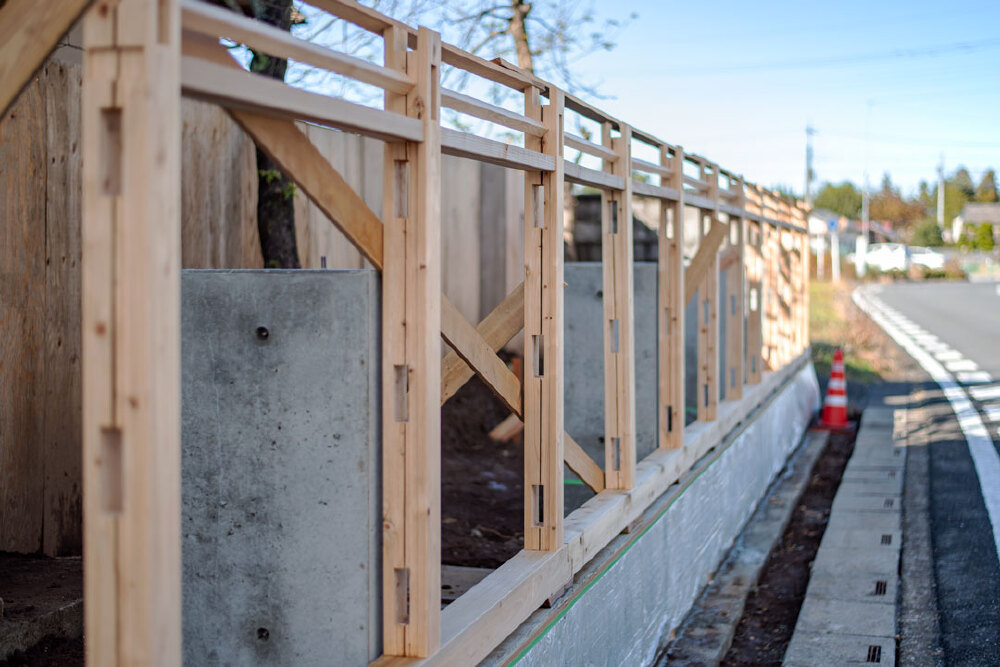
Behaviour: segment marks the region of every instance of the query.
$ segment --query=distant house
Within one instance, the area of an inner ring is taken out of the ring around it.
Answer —
[[[992,225],[994,240],[1000,240],[1000,203],[966,203],[959,215],[952,220],[952,241],[958,241],[964,232],[971,232],[971,228],[985,223]]]

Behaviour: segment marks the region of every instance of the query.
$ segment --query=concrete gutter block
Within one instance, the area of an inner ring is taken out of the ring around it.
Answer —
[[[898,527],[894,530],[887,531],[866,527],[840,527],[833,529],[828,527],[824,533],[821,544],[821,548],[829,547],[834,548],[864,548],[897,549],[901,543],[901,533]]]
[[[862,419],[861,425],[862,429],[867,429],[878,426],[887,427],[891,434],[894,423],[894,414],[898,408],[886,407],[870,407],[865,409]]]
[[[902,482],[895,479],[863,480],[852,478],[852,479],[841,479],[840,491],[862,496],[872,495],[874,496],[895,497],[897,498],[902,496]]]
[[[899,515],[901,511],[901,497],[896,495],[868,495],[857,492],[852,492],[842,488],[835,498],[831,511],[835,513],[839,511],[893,513]]]
[[[822,665],[868,664],[873,663],[888,665],[896,665],[896,646],[894,637],[880,637],[865,635],[851,635],[801,636],[797,634],[793,639],[784,657],[783,667],[814,667]]]
[[[897,547],[893,549],[884,549],[879,547],[859,548],[828,548],[824,545],[817,554],[812,566],[812,577],[828,576],[845,580],[850,579],[861,573],[870,574],[878,574],[894,578],[898,570],[899,552]]]
[[[868,635],[882,637],[893,637],[895,633],[895,606],[894,601],[884,603],[874,602],[862,602],[820,598],[811,596],[805,599],[796,624],[795,635],[803,634],[815,636],[830,635]],[[835,664],[828,659],[817,664]]]
[[[850,576],[837,576],[849,574],[839,571],[833,572],[815,572],[809,584],[808,595],[821,600],[838,600],[871,603],[881,603],[894,604],[898,587],[897,577],[878,573],[850,573]],[[883,586],[879,582],[884,582],[884,593]]]
[[[890,532],[900,530],[900,517],[899,513],[875,512],[865,512],[859,513],[847,511],[841,513],[832,513],[828,523],[827,530],[835,530],[855,528],[865,528]]]

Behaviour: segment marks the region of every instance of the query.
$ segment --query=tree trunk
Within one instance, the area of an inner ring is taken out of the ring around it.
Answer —
[[[256,151],[258,174],[258,199],[257,208],[259,236],[265,268],[301,268],[296,241],[294,211],[295,184],[283,174],[275,163],[258,147]],[[286,31],[290,30],[292,13],[292,0],[271,0],[267,2],[253,1],[252,6],[257,19]],[[284,81],[287,64],[285,59],[273,57],[253,50],[250,71]]]
[[[529,43],[526,25],[526,19],[532,8],[531,3],[523,0],[511,0],[513,12],[509,23],[508,30],[514,40],[518,67],[534,74],[533,61]]]

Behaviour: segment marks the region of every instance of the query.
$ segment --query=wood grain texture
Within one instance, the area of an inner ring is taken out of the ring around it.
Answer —
[[[231,268],[248,269],[262,268],[262,257],[257,226],[257,171],[254,144],[224,110],[216,106],[193,100],[183,100],[182,105],[182,218],[182,262],[185,269]]]
[[[0,168],[3,178],[3,195],[0,199],[0,258],[2,262],[2,279],[0,283],[0,433],[0,550],[35,552],[42,548],[43,494],[42,429],[45,359],[45,183],[47,155],[43,88],[36,79],[26,88],[0,123]]]
[[[59,39],[69,30],[92,0],[51,0],[40,3],[33,0],[8,0],[0,6],[0,115],[4,114],[22,89],[56,46]]]
[[[83,77],[79,66],[50,61],[44,67],[41,79],[46,105],[46,136],[47,150],[45,188],[45,289],[46,307],[45,342],[45,391],[43,400],[44,514],[43,552],[51,556],[77,555],[82,552],[82,476],[81,297],[81,204],[82,188],[79,99]]]

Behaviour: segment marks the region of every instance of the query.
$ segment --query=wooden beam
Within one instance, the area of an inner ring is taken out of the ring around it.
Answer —
[[[524,252],[525,281],[524,319],[526,360],[524,375],[524,501],[525,549],[529,551],[555,551],[563,545],[563,471],[564,467],[563,360],[564,321],[563,252],[563,94],[555,89],[550,91],[549,106],[541,106],[537,90],[529,87],[525,92],[525,114],[547,126],[545,137],[526,137],[526,147],[553,157],[554,171],[529,171],[525,173]]]
[[[309,139],[293,122],[246,111],[229,109],[231,116],[299,187],[375,268],[381,270],[383,265],[383,225],[381,220],[329,162]]]
[[[751,221],[748,225],[748,235],[747,244],[749,259],[747,264],[748,296],[748,307],[746,336],[747,384],[757,384],[761,380],[763,363],[762,346],[763,342],[762,333],[763,266],[762,243],[762,235],[763,223]]]
[[[288,32],[242,15],[225,8],[196,0],[181,0],[183,28],[212,38],[222,37],[230,39],[267,54],[271,57],[291,59],[339,74],[395,93],[404,94],[412,89],[413,83],[405,74],[388,69],[358,57],[348,55],[293,36]]]
[[[182,82],[184,94],[220,105],[275,116],[289,120],[303,120],[388,141],[403,140],[418,142],[422,140],[422,126],[416,119],[296,88],[278,80],[186,55],[182,60]]]
[[[667,147],[660,148],[661,164],[672,166],[668,183],[679,193],[675,202],[660,202],[660,227],[658,235],[658,266],[657,270],[658,290],[657,340],[658,348],[658,444],[660,448],[675,449],[683,447],[683,435],[686,418],[685,409],[685,307],[688,299],[685,290],[685,271],[683,263],[684,231],[684,190],[681,182],[684,157],[684,150],[678,146],[671,156]]]
[[[554,170],[555,160],[552,155],[545,155],[534,150],[500,142],[466,132],[442,128],[442,154],[482,161],[514,169],[550,171]]]
[[[730,250],[734,258],[726,269],[726,298],[723,306],[726,310],[726,370],[723,379],[726,388],[725,393],[726,400],[738,400],[742,397],[744,381],[745,329],[745,307],[746,300],[744,266],[744,222],[742,218],[730,217]]]
[[[567,432],[564,436],[564,451],[566,464],[573,472],[577,474],[584,483],[596,493],[599,493],[605,489],[605,473],[601,468]]]
[[[530,135],[535,136],[543,136],[546,131],[545,127],[537,121],[495,105],[484,102],[468,95],[446,89],[442,89],[442,106]]]
[[[710,231],[702,238],[697,251],[694,257],[685,272],[684,278],[685,292],[685,303],[689,302],[699,288],[700,284],[715,267],[718,251],[728,232],[728,226],[720,221],[714,219]]]
[[[175,0],[98,2],[84,19],[84,82],[82,108],[83,198],[82,243],[82,307],[85,650],[88,665],[181,665],[180,253],[180,150],[179,13]],[[42,57],[84,3],[30,3],[26,36],[53,39],[37,46],[22,44],[28,53]],[[36,24],[37,20],[56,22],[50,34]],[[5,11],[29,4],[9,2]],[[4,25],[15,15],[4,13]]]
[[[485,383],[507,406],[513,412],[520,414],[522,409],[521,383],[518,379],[497,356],[491,346],[464,317],[446,296],[441,296],[441,325],[442,337],[465,362],[471,368],[482,378]]]
[[[9,107],[58,43],[93,0],[48,0],[44,3],[33,0],[8,0],[0,5],[0,117],[5,116]]]
[[[383,210],[382,329],[383,351],[383,642],[385,654],[424,657],[434,654],[440,643],[440,343],[442,315],[440,243],[440,38],[437,33],[421,27],[416,50],[408,58],[406,32],[392,27],[385,35],[385,65],[407,74],[416,84],[407,96],[386,92],[385,109],[419,121],[423,142],[386,143],[383,171]]]
[[[624,179],[623,191],[602,191],[601,198],[604,333],[605,482],[609,489],[628,489],[634,484],[636,459],[635,420],[634,294],[633,279],[633,228],[631,178],[631,131],[629,126],[620,124],[620,137],[612,138],[610,122],[603,125],[603,141],[617,156],[616,161],[605,160],[605,170]]]
[[[493,351],[498,351],[523,329],[524,315],[524,285],[522,281],[476,328],[476,332]],[[450,398],[476,373],[457,352],[453,351],[447,354],[441,363],[442,369],[441,373],[442,379],[441,404],[445,403]],[[447,340],[453,333],[446,328],[446,323],[442,321],[442,335]]]

